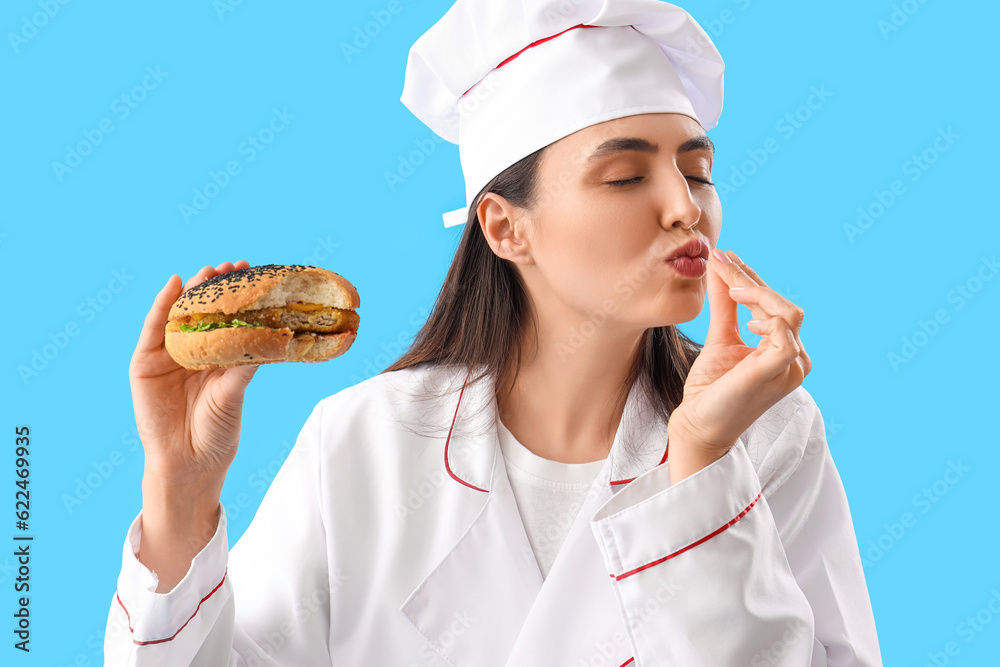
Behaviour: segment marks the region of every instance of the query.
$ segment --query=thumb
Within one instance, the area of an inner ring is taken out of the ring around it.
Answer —
[[[705,344],[743,343],[739,333],[739,327],[737,319],[737,303],[729,296],[729,285],[723,278],[719,271],[725,268],[720,260],[711,252],[707,268],[707,294],[710,310],[710,321],[706,337]]]
[[[241,396],[255,374],[259,366],[256,363],[251,365],[242,365],[233,367],[226,369],[221,381],[221,388],[226,395],[235,396]]]

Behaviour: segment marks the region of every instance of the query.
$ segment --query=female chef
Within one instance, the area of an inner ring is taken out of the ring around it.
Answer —
[[[463,238],[432,314],[409,351],[385,372],[318,402],[244,535],[229,552],[221,488],[239,441],[243,394],[256,366],[193,373],[176,366],[161,344],[168,308],[182,290],[172,275],[147,316],[130,368],[135,413],[146,455],[142,510],[128,530],[105,643],[107,665],[434,666],[837,666],[881,664],[875,626],[845,493],[827,445],[821,413],[801,383],[812,366],[800,337],[803,311],[776,292],[734,253],[719,251],[720,201],[711,181],[714,146],[705,133],[721,115],[723,62],[706,34],[684,10],[658,0],[528,1],[460,0],[410,49],[402,100],[429,128],[460,146],[467,206],[446,216],[446,224],[466,223]],[[704,346],[695,345],[673,326],[699,314],[707,295],[712,317]],[[737,303],[749,307],[760,345],[748,348],[738,334]],[[227,263],[201,270],[186,286],[247,264]]]

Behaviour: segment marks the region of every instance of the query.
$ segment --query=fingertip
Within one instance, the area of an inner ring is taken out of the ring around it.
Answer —
[[[172,274],[168,279],[161,290],[161,294],[172,292],[176,289],[175,278],[179,279],[180,277],[176,274]]]

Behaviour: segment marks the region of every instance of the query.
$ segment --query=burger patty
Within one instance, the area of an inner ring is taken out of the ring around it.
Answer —
[[[259,324],[271,328],[288,328],[298,332],[329,333],[340,333],[358,329],[360,317],[355,311],[335,308],[315,307],[309,304],[291,304],[299,308],[279,307],[242,311],[230,314],[220,312],[195,314],[169,322],[168,330],[178,331],[181,324],[196,325],[200,322],[213,323],[228,323],[234,320],[241,320],[251,324]],[[303,310],[302,307],[310,307],[310,310]]]

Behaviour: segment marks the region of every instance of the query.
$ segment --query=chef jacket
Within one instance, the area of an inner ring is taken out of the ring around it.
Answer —
[[[117,589],[111,601],[105,641],[105,665],[275,667],[378,665],[382,667],[582,667],[881,666],[876,629],[845,491],[826,442],[823,419],[810,394],[801,385],[770,407],[722,457],[676,484],[670,483],[666,422],[653,411],[650,394],[636,382],[630,390],[612,448],[544,581],[532,553],[507,477],[497,437],[494,385],[490,375],[475,383],[465,367],[425,364],[376,376],[321,400],[310,414],[245,533],[229,551],[224,507],[220,505],[217,531],[173,590],[157,594],[157,578],[135,556],[140,543],[141,511],[127,531]]]

